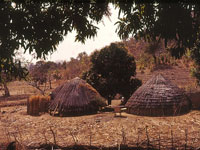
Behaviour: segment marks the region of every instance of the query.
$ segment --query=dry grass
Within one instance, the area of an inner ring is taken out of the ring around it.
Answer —
[[[15,82],[8,85],[12,96],[9,98],[0,97],[0,143],[8,142],[18,140],[22,145],[31,146],[35,146],[47,143],[55,143],[62,146],[67,146],[77,144],[100,146],[115,146],[122,144],[133,145],[134,147],[141,146],[146,147],[151,145],[155,145],[161,149],[171,149],[172,146],[182,149],[188,148],[191,146],[197,149],[200,147],[200,111],[193,111],[186,115],[174,117],[144,117],[123,113],[121,117],[114,117],[114,113],[104,113],[93,115],[70,117],[55,117],[45,114],[38,117],[27,115],[27,106],[21,106],[26,104],[27,97],[34,94],[39,94],[39,92],[32,87],[29,86],[23,82]],[[182,68],[178,66],[173,66],[172,68],[156,70],[154,73],[162,72],[166,74],[172,82],[183,88],[192,85],[195,79],[189,77],[189,72],[187,72]],[[136,76],[145,81],[152,77],[152,73],[146,73],[142,74],[138,73]],[[112,105],[118,105],[121,101],[112,101]],[[19,106],[13,106],[18,104]],[[11,107],[4,107],[9,106]]]
[[[32,115],[38,116],[41,112],[42,113],[48,112],[48,108],[50,99],[50,96],[34,95],[30,97],[27,100],[27,114]]]
[[[187,136],[187,147],[199,147],[200,137],[200,111],[193,111],[186,115],[174,117],[144,117],[132,115],[124,113],[121,115],[124,117],[114,117],[114,113],[102,113],[93,115],[74,117],[54,117],[47,114],[37,117],[27,115],[25,106],[16,106],[14,107],[5,107],[1,110],[6,112],[0,115],[0,134],[4,136],[0,137],[0,141],[4,140],[4,139],[5,135],[10,135],[11,141],[15,138],[24,145],[32,146],[39,145],[42,143],[55,143],[61,146],[67,146],[77,144],[100,146],[115,146],[121,144],[126,144],[132,146],[141,146],[146,147],[152,145],[163,148],[170,148],[171,146],[178,147],[182,146],[182,149],[186,142],[186,134]]]

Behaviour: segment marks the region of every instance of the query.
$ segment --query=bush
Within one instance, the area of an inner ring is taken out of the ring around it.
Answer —
[[[108,100],[108,105],[112,104],[111,103],[111,101],[115,96],[116,94],[120,94],[123,95],[127,100],[131,94],[136,90],[135,87],[139,87],[138,86],[137,82],[133,82],[133,77],[135,77],[136,73],[136,65],[134,57],[128,53],[128,51],[125,46],[121,43],[112,43],[108,46],[103,48],[99,51],[95,51],[91,56],[91,66],[89,70],[83,73],[83,74],[82,78],[85,80],[97,90],[101,95],[102,96]],[[136,83],[137,84],[132,84],[132,83]]]

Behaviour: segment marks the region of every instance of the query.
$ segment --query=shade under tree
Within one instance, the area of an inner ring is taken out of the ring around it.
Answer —
[[[102,108],[100,107],[106,106],[106,104],[105,99],[101,97],[99,93],[90,85],[83,80],[77,77],[75,79],[69,80],[63,84],[54,89],[52,92],[51,96],[52,98],[49,109],[52,111],[57,112],[62,115],[76,115],[96,112]]]
[[[139,88],[133,94],[128,101],[125,106],[127,107],[127,112],[132,114],[148,116],[167,116],[180,115],[189,112],[191,108],[191,102],[182,89],[171,83],[168,79],[164,78],[161,74],[156,74],[158,75],[155,75]]]

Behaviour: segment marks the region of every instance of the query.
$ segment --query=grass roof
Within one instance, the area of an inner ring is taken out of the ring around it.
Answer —
[[[129,113],[140,115],[155,116],[159,116],[178,115],[189,111],[191,107],[191,103],[189,99],[185,94],[183,90],[179,88],[175,85],[171,83],[168,79],[164,78],[161,74],[156,74],[158,75],[155,75],[149,80],[139,88],[135,91],[126,104]]]
[[[101,107],[106,105],[106,103],[105,101],[95,89],[85,81],[77,77],[71,80],[70,80],[56,88],[52,93],[52,100],[50,106],[50,110],[59,112],[61,114],[66,115],[70,114],[73,115],[85,113],[92,113],[97,111],[102,108]]]

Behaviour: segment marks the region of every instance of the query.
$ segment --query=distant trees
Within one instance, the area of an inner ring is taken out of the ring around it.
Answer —
[[[80,52],[76,58],[71,58],[71,60],[67,62],[63,62],[62,66],[65,68],[64,71],[64,73],[63,78],[68,80],[73,78],[76,77],[81,77],[81,76],[83,72],[88,70],[90,66],[90,57],[88,56],[86,52],[81,52],[81,54]]]
[[[71,60],[67,62],[67,61],[57,63],[50,61],[46,61],[48,62],[41,60],[42,61],[37,61],[36,64],[30,64],[29,67],[29,82],[28,80],[29,85],[30,85],[38,89],[41,93],[41,94],[45,94],[45,92],[48,88],[51,89],[52,87],[52,82],[54,79],[57,80],[61,79],[66,80],[68,80],[78,76],[80,77],[83,71],[84,71],[88,70],[90,62],[89,56],[84,52],[81,53],[80,52],[76,58],[71,58]]]
[[[161,1],[152,1],[147,3],[136,0],[124,1],[118,0],[112,1],[114,0],[90,0],[86,2],[83,0],[57,1],[41,1],[37,2],[32,0],[19,1],[15,0],[10,1],[6,0],[2,0],[0,7],[0,17],[1,21],[0,28],[0,72],[3,73],[5,71],[16,75],[18,73],[14,64],[15,51],[21,48],[25,51],[29,51],[29,53],[36,53],[37,58],[45,57],[50,53],[54,52],[59,44],[69,32],[76,31],[75,40],[84,43],[86,39],[96,37],[98,29],[97,24],[101,22],[105,16],[109,16],[112,12],[109,12],[109,4],[113,4],[118,10],[117,33],[121,39],[126,39],[131,35],[138,39],[144,38],[147,42],[158,37],[164,41],[166,48],[170,41],[175,41],[175,45],[171,49],[171,54],[179,59],[189,49],[195,51],[194,54],[198,53],[198,48],[199,36],[200,20],[199,22],[200,13],[199,4],[197,3],[179,1],[166,3]],[[198,55],[194,55],[193,59],[197,59]]]
[[[111,45],[103,48],[99,51],[95,51],[91,56],[91,65],[90,69],[83,74],[82,78],[85,80],[95,88],[99,91],[100,94],[108,100],[108,104],[111,104],[111,101],[117,93],[118,93],[124,96],[126,100],[130,97],[133,92],[141,85],[141,81],[135,78],[136,72],[136,64],[133,56],[130,55],[124,45],[125,44],[119,43],[112,43]]]
[[[15,68],[14,61],[15,51],[21,48],[25,51],[29,51],[29,53],[36,53],[37,58],[45,57],[50,53],[54,52],[59,44],[69,32],[76,31],[75,40],[84,43],[86,39],[96,37],[98,29],[97,24],[101,22],[105,16],[109,16],[112,12],[109,12],[109,3],[113,4],[118,9],[118,13],[117,30],[116,28],[117,33],[121,39],[126,39],[131,35],[138,39],[144,38],[147,41],[158,38],[164,40],[165,46],[169,46],[169,41],[175,41],[175,45],[170,49],[173,56],[179,58],[189,50],[193,49],[195,55],[199,50],[197,46],[199,41],[199,31],[200,25],[199,16],[200,18],[199,4],[197,3],[179,1],[166,3],[161,1],[152,1],[148,3],[135,0],[128,1],[114,0],[116,1],[108,0],[90,0],[86,3],[84,0],[58,1],[41,1],[37,2],[32,0],[19,1],[15,0],[10,1],[6,0],[2,0],[0,7],[0,17],[1,21],[0,28],[0,72],[3,73],[5,71],[17,75],[16,66]],[[194,59],[198,59],[198,55],[193,56]]]
[[[154,64],[157,64],[157,61],[156,52],[160,50],[162,45],[161,41],[159,40],[153,40],[149,42],[145,48],[145,53],[146,53],[150,54],[153,58],[154,62]]]
[[[39,90],[43,95],[47,87],[47,83],[49,83],[49,87],[51,90],[52,86],[52,80],[54,79],[58,79],[59,77],[59,73],[58,75],[57,71],[59,68],[58,64],[55,63],[51,61],[46,62],[44,61],[37,61],[35,65],[31,65],[31,67],[29,69],[30,74],[29,77],[29,84],[33,86]],[[44,85],[44,87],[43,89],[39,86]]]

